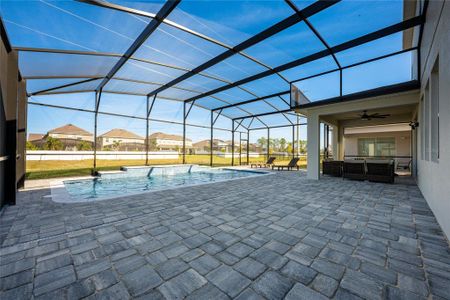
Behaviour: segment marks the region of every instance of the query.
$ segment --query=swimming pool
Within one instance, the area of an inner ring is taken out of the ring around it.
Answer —
[[[129,167],[120,172],[104,173],[93,179],[75,180],[64,181],[62,186],[57,189],[52,189],[52,197],[55,202],[82,202],[100,200],[141,193],[175,188],[230,180],[241,178],[264,175],[270,172],[266,172],[247,170],[240,170],[221,168],[212,168],[193,165],[185,165],[181,166],[139,167]]]

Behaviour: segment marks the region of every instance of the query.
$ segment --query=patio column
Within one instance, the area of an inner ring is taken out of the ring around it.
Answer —
[[[313,179],[318,180],[320,173],[319,167],[320,161],[320,122],[318,114],[309,114],[307,121],[307,175],[308,179]]]
[[[339,127],[334,125],[331,125],[332,131],[332,141],[333,159],[335,160],[339,160],[339,137],[338,139],[339,133]]]
[[[343,160],[345,155],[344,142],[345,144],[344,131],[344,127],[339,125],[338,130],[337,136],[338,140],[338,159]]]

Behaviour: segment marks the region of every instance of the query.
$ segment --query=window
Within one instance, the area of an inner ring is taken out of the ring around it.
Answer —
[[[382,157],[389,156],[396,156],[395,138],[388,137],[386,138],[358,138],[358,155],[363,156],[378,156]]]
[[[420,155],[421,160],[424,160],[425,158],[425,126],[424,115],[425,105],[424,96],[421,97],[420,106],[419,124],[420,136]]]
[[[430,84],[430,98],[431,128],[431,160],[438,163],[439,155],[439,61],[437,58],[432,70]]]
[[[423,138],[424,136],[423,145],[425,149],[425,160],[429,161],[430,157],[430,125],[429,127],[430,121],[430,101],[429,82],[428,82],[425,89],[424,98],[423,116],[424,116],[422,124],[422,129],[424,133]]]

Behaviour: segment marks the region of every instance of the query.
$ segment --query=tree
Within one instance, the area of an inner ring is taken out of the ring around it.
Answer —
[[[306,154],[307,152],[307,141],[304,140],[300,140],[299,143],[299,152],[302,154]]]
[[[292,153],[292,149],[293,151],[292,147],[292,143],[288,143],[287,147],[286,148],[286,152],[288,153]]]
[[[63,145],[61,141],[55,138],[48,136],[44,144],[44,150],[61,150],[63,149]]]
[[[29,141],[27,141],[26,144],[26,150],[39,150],[39,147]]]
[[[156,139],[152,138],[153,139],[149,139],[149,151],[157,151],[157,143]]]
[[[264,137],[260,137],[257,141],[258,145],[260,145],[262,149],[266,148],[267,146],[267,139]]]
[[[287,142],[285,138],[281,138],[279,141],[280,149],[280,151],[285,151],[286,146]]]
[[[117,151],[119,150],[120,145],[120,141],[114,141],[112,145],[112,148]]]
[[[92,146],[89,142],[85,141],[82,141],[77,145],[77,149],[80,151],[88,151],[92,150]]]
[[[272,150],[279,151],[280,149],[280,140],[277,138],[273,139],[270,139],[270,142],[269,143],[272,148]]]

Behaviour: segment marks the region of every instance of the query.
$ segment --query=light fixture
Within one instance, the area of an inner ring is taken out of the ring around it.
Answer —
[[[419,127],[419,123],[416,121],[411,121],[409,124],[410,127],[411,125],[412,130],[417,129],[415,128]]]

